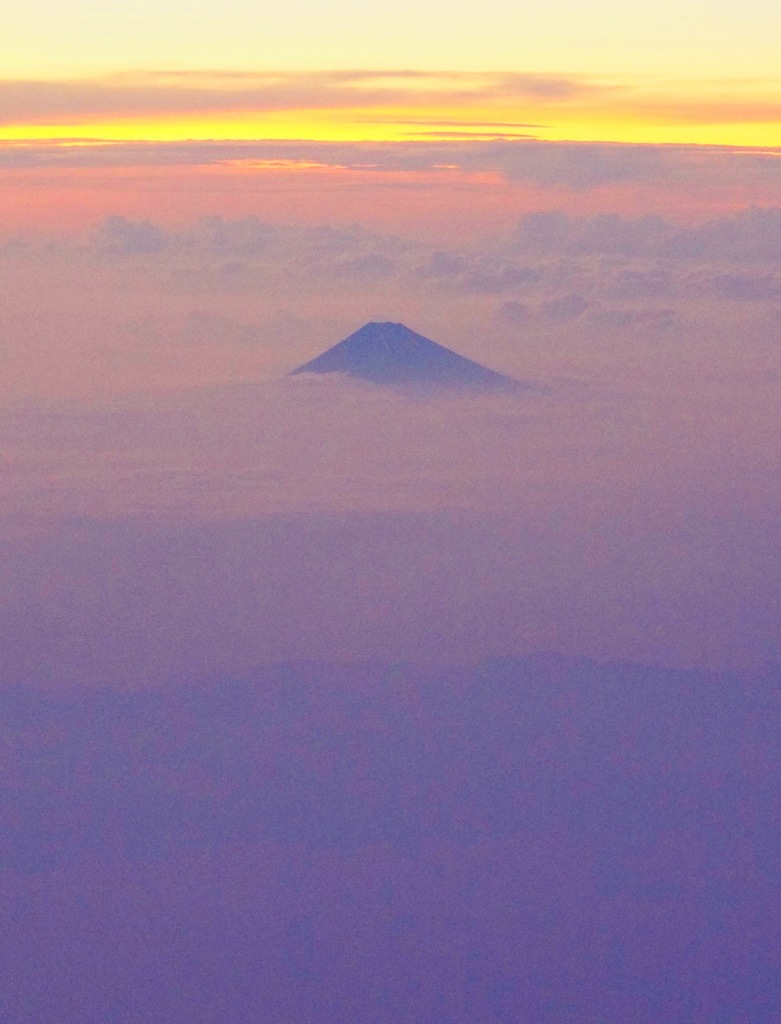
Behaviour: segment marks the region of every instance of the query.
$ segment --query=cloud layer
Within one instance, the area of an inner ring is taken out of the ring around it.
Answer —
[[[766,658],[778,620],[778,401],[781,376],[778,209],[766,207],[684,224],[667,217],[574,216],[552,211],[523,215],[491,240],[446,246],[345,224],[302,225],[213,216],[181,225],[115,215],[87,233],[45,239],[20,236],[3,246],[0,272],[7,301],[0,313],[6,404],[0,419],[5,441],[0,524],[8,553],[0,575],[10,646],[5,673],[25,675],[46,663],[68,665],[74,679],[108,678],[122,665],[170,673],[194,660],[226,668],[294,654],[370,657],[460,650],[462,657],[543,648],[701,664],[750,663]],[[340,380],[285,380],[284,374],[369,320],[397,320],[508,375],[545,382],[551,393],[514,399],[418,401]],[[226,643],[203,648],[208,622],[219,623]],[[125,625],[112,642],[108,622],[118,615]],[[250,628],[262,607],[267,629]]]
[[[781,99],[769,83],[726,82],[694,83],[639,80],[595,76],[510,72],[448,72],[396,69],[382,71],[352,70],[311,72],[132,72],[90,79],[60,80],[0,80],[0,125],[18,128],[20,136],[38,126],[91,125],[97,137],[119,138],[115,126],[125,124],[127,138],[247,138],[246,129],[238,126],[245,114],[256,118],[256,137],[289,138],[390,138],[504,134],[501,126],[523,125],[542,137],[687,142],[736,142],[742,145],[773,144],[781,117]]]
[[[619,86],[587,77],[514,73],[449,73],[408,70],[349,70],[310,72],[181,72],[125,73],[94,79],[48,81],[0,80],[0,124],[61,123],[86,122],[94,118],[215,113],[262,112],[340,108],[355,109],[409,105],[410,109],[425,109],[434,104],[453,107],[483,100],[532,99],[538,102],[570,100],[586,95],[614,92]]]
[[[683,185],[698,180],[704,186],[729,183],[733,188],[753,182],[777,182],[781,174],[781,151],[732,149],[727,147],[701,147],[552,142],[519,139],[477,140],[398,142],[214,141],[186,142],[131,142],[71,145],[45,141],[0,143],[0,167],[23,170],[41,167],[83,168],[204,166],[239,161],[269,165],[313,165],[390,173],[452,169],[475,174],[494,172],[511,181],[580,190],[624,183]]]

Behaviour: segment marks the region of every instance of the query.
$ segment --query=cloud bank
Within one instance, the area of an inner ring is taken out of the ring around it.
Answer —
[[[39,676],[47,663],[67,667],[72,680],[90,681],[204,665],[237,672],[272,656],[422,657],[426,652],[470,658],[542,648],[686,664],[755,664],[769,656],[778,620],[777,395],[781,375],[778,208],[748,209],[691,224],[660,216],[526,214],[483,243],[444,246],[356,225],[279,223],[213,216],[180,225],[115,215],[84,234],[9,239],[0,259],[5,304],[0,314],[6,405],[0,418],[5,441],[1,524],[7,552],[1,575],[6,629],[5,679]],[[340,380],[286,380],[283,375],[369,320],[397,320],[505,374],[548,384],[551,393],[512,401],[418,401]]]
[[[750,150],[725,147],[667,146],[553,142],[520,139],[476,140],[469,141],[357,142],[278,141],[108,142],[65,145],[47,141],[27,142],[20,140],[0,143],[0,166],[9,169],[57,168],[196,167],[236,161],[310,165],[390,173],[431,171],[446,168],[474,174],[493,172],[513,181],[585,191],[619,183],[638,183],[681,184],[698,180],[703,184],[729,181],[733,188],[743,182],[777,181],[781,173],[781,150]]]

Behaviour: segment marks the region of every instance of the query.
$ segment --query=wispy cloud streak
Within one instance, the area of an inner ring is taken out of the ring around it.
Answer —
[[[9,140],[0,144],[0,169],[75,168],[189,167],[223,165],[239,162],[258,166],[285,163],[387,173],[429,171],[447,168],[468,173],[494,172],[508,180],[581,190],[619,183],[676,183],[721,181],[734,183],[754,180],[781,181],[781,149],[751,149],[732,147],[638,145],[550,142],[526,138],[484,138],[468,132],[455,131],[445,140],[433,131],[425,138],[400,142],[340,142],[292,140],[149,142],[102,142],[83,138],[73,145],[54,140],[41,141]]]
[[[129,72],[94,78],[50,80],[0,80],[0,127],[104,125],[127,122],[186,122],[178,137],[192,137],[197,122],[224,122],[224,137],[231,137],[230,118],[298,116],[319,114],[339,115],[342,129],[351,124],[353,138],[361,125],[393,127],[421,119],[440,131],[459,123],[464,130],[489,124],[541,126],[550,123],[558,137],[637,139],[645,130],[646,142],[662,127],[674,132],[686,127],[715,128],[732,125],[752,126],[781,124],[781,95],[772,83],[728,82],[676,82],[599,77],[593,75],[484,72],[440,72],[405,69],[383,71],[349,70],[306,72],[237,72],[233,71]],[[370,111],[377,111],[378,118],[366,118]],[[685,141],[676,136],[667,141]]]
[[[0,80],[0,123],[55,123],[91,117],[218,113],[223,112],[308,110],[396,105],[423,106],[438,103],[457,105],[476,100],[514,98],[555,101],[572,100],[580,96],[615,92],[617,86],[578,76],[545,76],[532,74],[446,73],[401,70],[380,72],[356,70],[309,73],[267,73],[207,72],[127,73],[92,79],[41,81]]]

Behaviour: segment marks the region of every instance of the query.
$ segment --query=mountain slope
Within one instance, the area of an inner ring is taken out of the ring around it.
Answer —
[[[411,330],[402,324],[389,322],[373,323],[367,324],[319,356],[293,370],[291,375],[306,373],[341,373],[380,385],[432,388],[447,388],[486,391],[510,391],[529,386],[487,368]]]

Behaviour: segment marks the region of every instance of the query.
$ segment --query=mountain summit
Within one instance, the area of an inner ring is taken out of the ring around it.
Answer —
[[[402,324],[389,322],[370,322],[319,356],[293,370],[291,375],[306,373],[341,373],[380,385],[425,388],[443,388],[478,391],[507,391],[525,387],[521,383],[485,367],[411,330]]]

